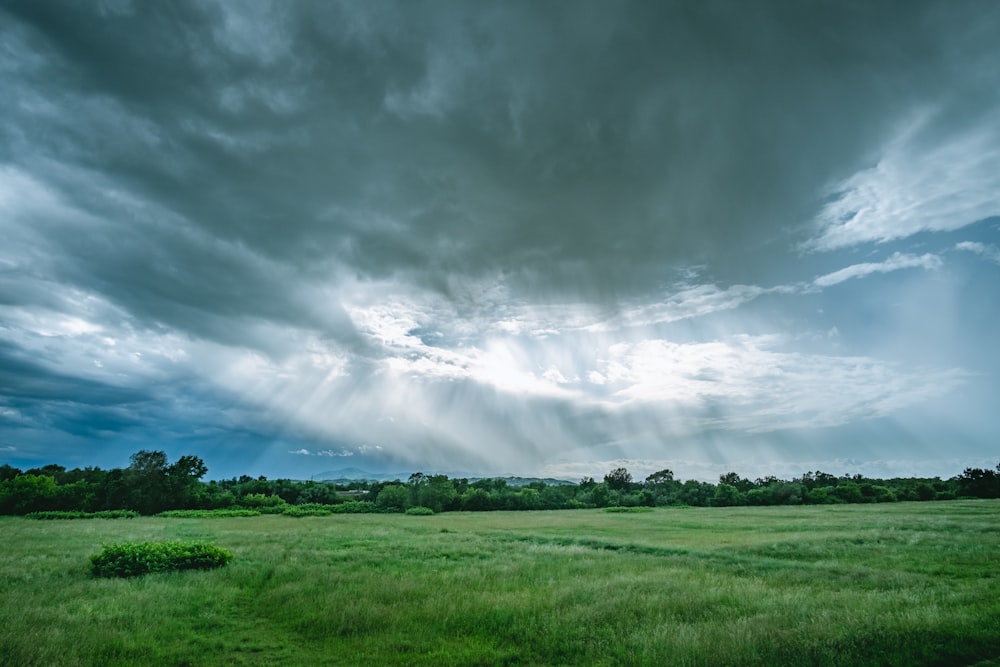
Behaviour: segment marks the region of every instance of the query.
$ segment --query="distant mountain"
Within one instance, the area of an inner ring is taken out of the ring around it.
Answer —
[[[312,476],[311,480],[341,484],[348,484],[352,482],[388,482],[399,480],[404,482],[408,480],[412,473],[407,472],[387,473],[377,473],[366,471],[356,468],[345,468],[318,473]],[[532,483],[539,482],[552,486],[567,485],[575,485],[577,482],[553,478],[520,477],[511,475],[507,476],[487,476],[480,474],[458,473],[444,473],[451,479],[467,478],[470,482],[482,479],[503,479],[511,486],[526,486]]]
[[[405,481],[410,477],[411,473],[406,472],[394,473],[375,473],[355,468],[346,468],[318,473],[310,478],[315,481],[319,481],[339,483],[346,483],[360,481],[372,482],[401,480]]]
[[[532,483],[541,482],[548,486],[556,486],[575,485],[578,483],[574,481],[552,478],[544,478],[526,477],[509,476],[505,477],[495,477],[489,479],[503,479],[507,481],[508,485],[513,486],[526,486]],[[472,477],[469,481],[474,481]]]

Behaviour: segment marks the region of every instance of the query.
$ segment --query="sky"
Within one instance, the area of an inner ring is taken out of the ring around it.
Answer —
[[[575,480],[625,465],[636,479],[668,467],[681,479],[715,480],[723,472],[788,478],[813,469],[838,474],[947,477],[1000,462],[1000,5],[992,0],[684,2],[524,1],[77,2],[0,0],[0,461],[25,469],[40,465],[123,467],[140,448],[201,456],[214,480],[243,474],[305,479],[334,470],[549,476]]]

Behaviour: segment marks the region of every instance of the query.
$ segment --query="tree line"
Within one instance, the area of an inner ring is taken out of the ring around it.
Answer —
[[[208,510],[246,508],[261,509],[278,506],[337,505],[348,503],[359,511],[403,512],[413,508],[427,508],[435,512],[560,509],[681,505],[696,506],[784,505],[948,500],[958,498],[1000,498],[1000,464],[994,469],[967,468],[956,477],[870,479],[860,475],[838,476],[816,471],[786,481],[772,476],[750,480],[732,472],[720,476],[718,483],[677,480],[668,468],[636,481],[625,467],[611,470],[599,481],[587,476],[578,483],[552,484],[536,481],[520,486],[502,478],[467,479],[415,472],[406,481],[334,483],[243,476],[226,480],[201,481],[208,471],[201,458],[184,455],[171,464],[163,451],[142,451],[132,454],[128,468],[104,470],[96,467],[69,469],[54,464],[24,471],[5,464],[0,467],[0,514],[23,514],[46,511],[83,511],[130,510],[149,515],[176,509]]]

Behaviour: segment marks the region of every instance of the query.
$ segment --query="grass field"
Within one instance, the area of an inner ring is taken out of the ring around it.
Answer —
[[[1000,501],[949,502],[766,508],[660,508],[650,513],[608,513],[597,510],[502,513],[451,513],[432,516],[360,515],[297,518],[275,515],[235,518],[42,521],[0,517],[0,665],[502,665],[933,665],[996,664],[1000,649]],[[87,558],[108,542],[162,539],[207,540],[236,554],[230,566],[217,570],[161,574],[125,580],[92,578]]]

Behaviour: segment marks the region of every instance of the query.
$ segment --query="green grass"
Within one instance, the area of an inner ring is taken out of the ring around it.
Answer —
[[[125,522],[0,520],[0,665],[525,665],[963,665],[1000,657],[1000,500],[954,502],[751,508],[658,509],[645,513],[608,513],[601,511],[447,513],[417,518],[399,514],[343,514],[295,519],[279,515],[238,518],[139,518]],[[217,570],[164,573],[128,579],[97,579],[90,575],[88,556],[111,542],[154,540],[208,541],[235,554],[229,566]]]

